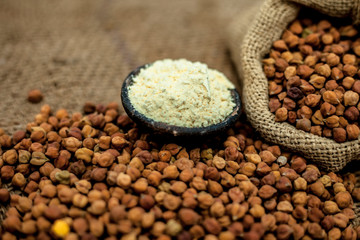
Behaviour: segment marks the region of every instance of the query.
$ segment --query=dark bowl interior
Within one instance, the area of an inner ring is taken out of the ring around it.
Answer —
[[[134,107],[131,102],[129,98],[128,87],[133,84],[133,78],[139,73],[141,69],[149,67],[152,64],[147,64],[137,68],[128,75],[125,80],[122,86],[121,93],[121,98],[123,106],[126,112],[131,119],[139,125],[146,128],[155,134],[165,135],[169,137],[202,137],[224,133],[226,129],[233,125],[240,116],[241,112],[241,102],[239,94],[236,89],[231,90],[231,95],[233,99],[236,104],[231,114],[225,118],[225,120],[217,124],[212,125],[205,127],[197,127],[193,128],[183,127],[172,125],[166,123],[160,122],[155,121],[138,112]]]

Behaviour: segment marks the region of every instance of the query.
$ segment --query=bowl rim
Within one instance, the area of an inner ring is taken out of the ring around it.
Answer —
[[[222,122],[204,127],[196,127],[192,128],[173,125],[153,120],[136,110],[130,101],[128,88],[134,83],[133,79],[141,70],[146,68],[152,65],[152,62],[138,67],[131,72],[129,74],[125,79],[122,85],[121,92],[121,99],[123,107],[129,117],[135,122],[152,130],[156,132],[161,133],[169,134],[175,136],[204,136],[214,134],[219,132],[224,131],[229,127],[234,124],[241,114],[241,99],[239,94],[236,88],[230,89],[231,95],[235,103],[233,110]]]

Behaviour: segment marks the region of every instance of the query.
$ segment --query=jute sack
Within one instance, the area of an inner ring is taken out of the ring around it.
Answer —
[[[253,127],[260,133],[265,140],[282,146],[293,152],[298,152],[304,156],[314,161],[320,168],[330,171],[336,171],[341,170],[349,161],[360,159],[360,139],[343,143],[336,143],[334,140],[304,132],[287,123],[283,123],[275,122],[275,115],[269,111],[268,104],[269,100],[268,93],[268,81],[263,71],[261,60],[269,52],[273,41],[278,40],[288,24],[296,18],[300,9],[304,6],[310,7],[330,16],[337,17],[345,17],[352,18],[355,25],[360,22],[360,0],[265,0],[263,5],[248,11],[246,15],[239,16],[230,26],[230,45],[233,58],[240,76],[243,96],[243,103],[246,114]]]

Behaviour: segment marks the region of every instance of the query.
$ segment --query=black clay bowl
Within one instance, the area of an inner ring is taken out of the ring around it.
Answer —
[[[233,125],[239,117],[241,113],[241,102],[239,94],[235,89],[231,90],[231,95],[236,105],[233,110],[231,114],[225,118],[223,122],[205,127],[197,127],[193,128],[183,127],[177,126],[155,121],[138,112],[134,107],[130,101],[129,96],[128,87],[133,84],[133,79],[138,73],[139,75],[140,70],[150,66],[152,64],[148,64],[139,67],[130,73],[126,78],[122,86],[121,93],[121,98],[123,106],[128,116],[140,126],[144,127],[148,129],[155,134],[159,134],[168,136],[183,137],[202,137],[206,136],[219,134],[225,132],[227,128]]]

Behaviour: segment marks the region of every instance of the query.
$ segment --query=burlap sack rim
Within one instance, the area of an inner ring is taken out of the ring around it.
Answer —
[[[295,19],[300,9],[299,5],[279,0],[266,0],[246,34],[241,49],[241,71],[244,75],[244,88],[243,95],[245,111],[251,123],[262,136],[264,138],[269,141],[283,146],[293,151],[298,152],[320,164],[321,167],[327,170],[337,171],[342,169],[346,164],[360,155],[360,139],[343,143],[337,143],[333,140],[324,137],[320,137],[297,129],[293,126],[287,123],[281,123],[275,122],[275,116],[270,111],[268,107],[268,81],[262,69],[261,60],[269,50],[273,41],[277,40],[285,29],[289,22]],[[269,35],[264,44],[260,39],[258,42],[256,36],[265,32]],[[268,13],[276,11],[276,16],[272,15],[272,19],[264,17],[272,14]],[[256,107],[254,101],[254,93],[256,96]],[[263,124],[265,120],[268,124]]]

